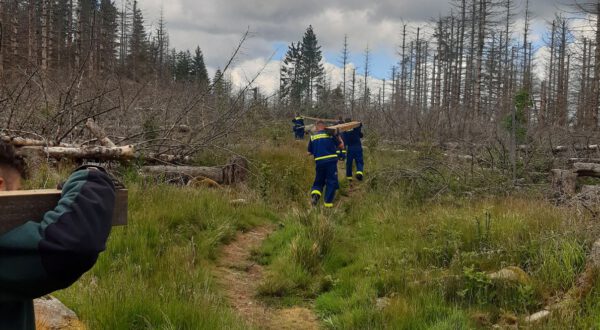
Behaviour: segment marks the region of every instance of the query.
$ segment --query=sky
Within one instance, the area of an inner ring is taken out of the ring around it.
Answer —
[[[250,31],[250,38],[244,44],[230,72],[231,78],[237,86],[243,85],[262,70],[262,75],[254,82],[265,94],[275,91],[279,84],[279,64],[290,42],[300,41],[307,26],[312,25],[323,51],[326,70],[334,86],[342,80],[343,71],[340,64],[340,57],[344,36],[347,35],[350,51],[350,68],[357,68],[357,74],[362,73],[365,49],[369,48],[371,55],[371,78],[374,83],[381,84],[383,79],[391,76],[391,67],[398,62],[397,50],[401,40],[402,26],[408,24],[408,33],[416,33],[416,28],[420,27],[426,31],[434,19],[451,11],[451,0],[222,0],[139,0],[148,28],[154,30],[162,9],[167,25],[171,46],[179,49],[194,49],[197,45],[202,48],[210,74],[225,66],[245,31]],[[530,6],[533,16],[531,39],[542,49],[544,31],[556,12],[570,0],[530,0]],[[517,7],[514,27],[516,31],[521,31],[523,23],[524,0],[515,0]],[[423,32],[425,38],[431,38],[431,32]]]

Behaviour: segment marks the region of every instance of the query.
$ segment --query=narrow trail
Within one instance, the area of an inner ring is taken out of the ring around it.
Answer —
[[[217,268],[216,272],[217,280],[223,289],[230,304],[242,318],[252,325],[260,329],[272,330],[277,329],[305,329],[310,330],[319,329],[318,319],[312,310],[302,307],[279,309],[267,306],[256,298],[257,289],[264,276],[264,267],[253,262],[251,258],[252,250],[259,247],[262,243],[274,230],[274,226],[262,226],[246,232],[240,232],[232,242],[224,247],[220,258],[217,263]]]

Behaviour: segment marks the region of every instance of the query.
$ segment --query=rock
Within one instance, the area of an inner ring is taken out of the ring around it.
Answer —
[[[528,274],[520,268],[514,266],[510,266],[488,275],[490,279],[495,280],[499,280],[515,282],[522,284],[526,284],[530,283],[530,278]]]
[[[546,310],[542,310],[542,311],[535,313],[525,318],[525,322],[530,323],[534,323],[542,320],[547,318],[550,314],[550,311]]]
[[[86,328],[84,324],[79,320],[76,314],[57,299],[51,296],[47,296],[34,300],[34,306],[36,321],[36,330],[85,330]]]
[[[390,305],[390,298],[386,297],[376,298],[376,309],[378,310],[382,310],[386,308],[386,307]]]

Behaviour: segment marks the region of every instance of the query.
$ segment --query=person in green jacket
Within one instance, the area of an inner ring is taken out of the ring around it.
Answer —
[[[115,187],[109,175],[101,167],[83,167],[73,172],[62,188],[62,194],[57,206],[45,214],[42,219],[34,219],[0,236],[0,329],[35,329],[35,317],[33,307],[33,299],[46,295],[54,291],[69,287],[94,266],[100,253],[104,250],[110,232],[115,200]],[[20,189],[22,178],[26,175],[24,163],[15,153],[14,147],[0,141],[0,191]]]

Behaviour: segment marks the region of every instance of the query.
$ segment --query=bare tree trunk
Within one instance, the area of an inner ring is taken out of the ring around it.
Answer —
[[[479,18],[478,41],[478,45],[476,59],[476,71],[475,94],[474,98],[475,102],[474,112],[476,116],[481,116],[481,94],[482,74],[483,52],[485,44],[485,34],[487,7],[487,0],[480,0],[479,14]]]
[[[42,37],[41,60],[41,68],[45,75],[48,69],[48,63],[49,29],[50,17],[49,12],[50,0],[42,0],[42,34],[41,39]]]
[[[548,79],[546,95],[546,108],[545,119],[548,124],[548,122],[552,123],[554,120],[554,109],[555,109],[553,97],[554,79],[555,74],[554,71],[555,49],[556,23],[556,21],[553,21],[552,26],[551,37],[550,54],[550,58],[548,70]]]
[[[600,83],[600,1],[598,1],[596,11],[597,11],[596,16],[595,55],[594,72],[592,100],[592,122],[593,120],[592,126],[594,129],[598,129],[598,115],[599,105]]]
[[[35,4],[36,0],[29,0],[28,9],[28,60],[29,62],[37,65],[37,52],[35,48],[36,40],[36,36],[35,32],[36,32],[35,8]]]
[[[13,65],[18,64],[19,62],[19,45],[18,38],[19,32],[18,7],[18,3],[15,1],[13,5],[13,12],[11,16],[12,30],[11,38],[12,52],[12,61]]]
[[[587,95],[587,78],[588,80],[587,71],[587,63],[588,43],[587,38],[583,38],[582,64],[581,71],[581,78],[580,87],[578,95],[578,103],[576,119],[577,119],[577,128],[584,129],[585,127],[585,121],[587,117],[586,111]]]
[[[77,27],[75,30],[75,65],[77,70],[79,70],[81,66],[82,50],[83,52],[82,45],[82,36],[84,24],[83,19],[81,3],[82,2],[78,1],[76,10],[77,22]]]
[[[5,14],[4,12],[5,8],[5,1],[7,0],[0,0],[0,79],[4,74],[4,55],[5,49],[4,45],[5,33],[5,27],[3,23],[3,19]]]

